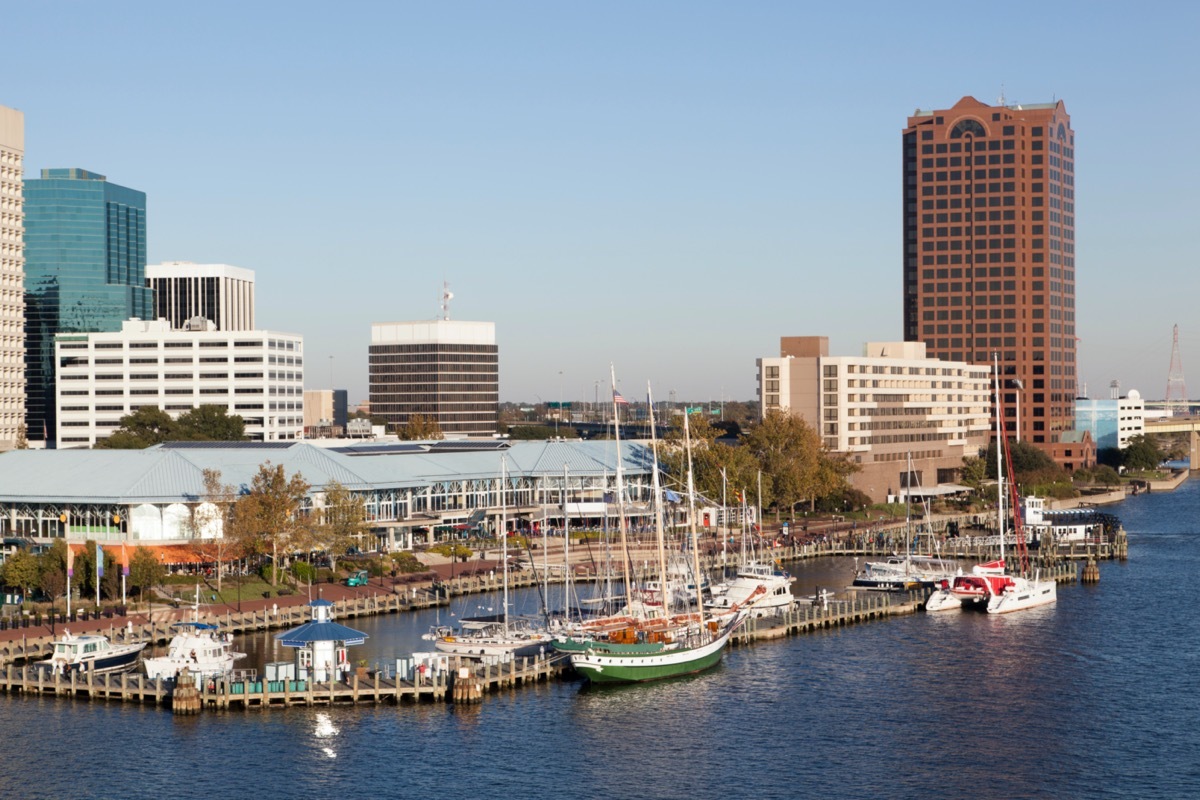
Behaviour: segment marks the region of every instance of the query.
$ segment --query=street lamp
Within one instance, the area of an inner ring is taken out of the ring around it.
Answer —
[[[559,421],[563,412],[563,403],[562,399],[563,395],[562,381],[563,371],[559,369],[558,373],[559,379],[559,395],[558,412],[555,418],[555,436],[558,437],[559,431]]]
[[[1009,382],[1018,390],[1016,393],[1016,442],[1020,444],[1021,438],[1021,416],[1020,412],[1021,406],[1021,395],[1024,389],[1023,382],[1018,378],[1014,378]]]

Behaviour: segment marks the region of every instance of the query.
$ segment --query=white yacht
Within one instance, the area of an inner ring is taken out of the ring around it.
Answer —
[[[147,642],[135,642],[123,644],[113,644],[106,636],[95,634],[72,635],[69,630],[64,630],[63,638],[55,641],[53,655],[39,663],[55,674],[69,675],[73,672],[83,674],[89,673],[98,674],[125,672],[134,667]]]
[[[712,589],[712,600],[705,604],[705,608],[718,613],[744,606],[752,617],[768,616],[792,607],[796,601],[790,586],[796,579],[768,562],[749,562],[737,570],[733,580],[715,585]],[[743,605],[760,586],[764,588],[764,592],[748,605]]]
[[[171,626],[178,630],[169,643],[167,655],[143,659],[147,675],[152,679],[173,678],[186,667],[192,675],[203,677],[222,675],[231,671],[236,660],[243,658],[245,654],[231,650],[232,640],[228,634],[220,634],[216,625],[197,622],[181,622]]]

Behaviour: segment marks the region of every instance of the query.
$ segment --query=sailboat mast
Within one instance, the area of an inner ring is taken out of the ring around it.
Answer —
[[[619,410],[617,400],[617,392],[615,382],[615,368],[610,362],[610,375],[612,391],[612,398],[614,433],[614,439],[616,446],[616,484],[619,532],[621,545],[621,569],[627,605],[632,597],[632,588],[633,575],[631,567],[632,561],[630,554],[624,504],[623,468],[619,424]]]
[[[691,444],[688,414],[685,408],[684,419],[685,444],[687,459],[687,487],[689,499],[689,513],[691,546],[693,557],[693,572],[696,590],[697,607],[702,625],[704,621],[704,612],[703,595],[698,548],[698,536],[696,519],[695,494]]]
[[[994,387],[995,397],[997,464],[998,521],[1000,536],[1000,559],[1003,563],[1005,557],[1005,524],[1004,501],[1004,477],[1002,451],[1004,444],[1001,423],[1001,402],[999,378],[998,353],[994,353]]]
[[[570,597],[573,587],[573,572],[570,567],[569,548],[570,534],[569,530],[568,497],[567,489],[569,473],[568,465],[564,463],[563,470],[563,484],[562,501],[564,521],[563,527],[564,541],[564,585],[563,608],[564,619],[570,619]]]
[[[652,459],[652,504],[658,551],[660,597],[664,616],[669,612],[667,597],[668,581],[666,563],[658,456],[657,454],[658,446],[651,388],[648,380],[647,391],[651,437]]]
[[[506,465],[506,457],[502,453],[501,458],[500,487],[500,502],[501,506],[500,533],[502,544],[503,580],[502,611],[504,630],[506,637],[508,633],[508,610],[509,606],[508,585],[507,526],[507,514],[506,491],[507,486]]]

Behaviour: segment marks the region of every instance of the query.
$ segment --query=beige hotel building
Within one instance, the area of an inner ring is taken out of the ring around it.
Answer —
[[[960,477],[963,457],[978,456],[990,438],[991,368],[928,358],[924,342],[868,342],[861,356],[829,356],[828,337],[782,337],[779,357],[757,359],[760,413],[781,409],[798,415],[819,431],[828,450],[844,454],[861,469],[850,478],[852,485],[878,502],[907,495],[909,486],[925,495],[953,493]]]
[[[25,416],[24,333],[24,268],[23,237],[24,225],[23,178],[24,125],[22,112],[0,106],[0,452],[17,446]]]

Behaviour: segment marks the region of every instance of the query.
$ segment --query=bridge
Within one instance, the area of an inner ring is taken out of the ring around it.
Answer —
[[[1177,416],[1154,419],[1146,419],[1144,425],[1146,434],[1160,434],[1183,433],[1189,434],[1189,462],[1193,471],[1200,471],[1200,415],[1190,415],[1188,416]]]

